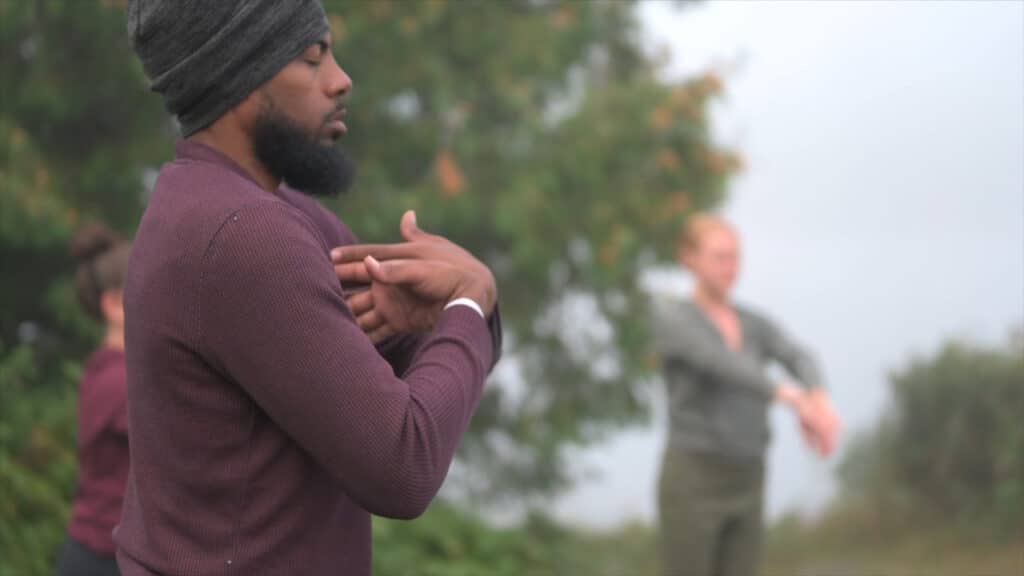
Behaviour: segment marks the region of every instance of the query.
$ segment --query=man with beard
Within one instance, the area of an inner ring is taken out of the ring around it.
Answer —
[[[114,533],[123,574],[371,574],[371,514],[402,518],[418,517],[438,492],[500,349],[495,283],[487,267],[448,240],[420,231],[410,213],[402,221],[403,244],[356,248],[353,233],[314,200],[300,193],[329,194],[347,185],[351,170],[332,144],[345,132],[343,101],[353,84],[334,59],[327,21],[318,0],[219,0],[215,2],[133,0],[128,4],[129,34],[153,87],[179,121],[183,135],[174,160],[163,167],[136,237],[125,290],[128,398],[132,463],[121,523]],[[356,294],[345,291],[353,279],[372,282],[372,289]],[[335,269],[330,249],[356,250],[340,256]]]

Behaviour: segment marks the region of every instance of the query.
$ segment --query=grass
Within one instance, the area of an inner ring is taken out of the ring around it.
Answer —
[[[942,518],[897,520],[891,512],[849,506],[833,506],[825,516],[811,520],[790,516],[775,523],[767,532],[761,576],[1024,576],[1024,531],[1011,535],[990,530],[970,530]],[[610,533],[577,533],[574,555],[584,560],[573,573],[591,576],[661,576],[655,528],[634,522]]]
[[[846,505],[832,508],[825,516],[808,522],[794,517],[783,518],[768,532],[762,576],[1024,576],[1024,532],[1008,533],[986,528],[967,528],[961,520],[934,516],[926,518],[902,519],[892,513],[863,506]]]

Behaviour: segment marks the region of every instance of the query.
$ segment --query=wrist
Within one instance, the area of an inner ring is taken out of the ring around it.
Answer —
[[[452,300],[456,300],[460,298],[467,298],[478,304],[486,318],[490,317],[496,303],[496,286],[493,278],[488,269],[486,275],[482,278],[476,280],[467,284],[463,289],[456,291]]]
[[[795,407],[799,402],[801,395],[801,391],[794,385],[788,382],[783,382],[776,386],[775,391],[775,397],[778,401]]]
[[[476,312],[481,318],[486,319],[486,316],[482,308],[476,300],[466,297],[460,297],[451,301],[444,306],[443,310],[447,310],[454,307],[463,306],[470,308]]]

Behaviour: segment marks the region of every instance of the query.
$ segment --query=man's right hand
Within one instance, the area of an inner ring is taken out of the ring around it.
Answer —
[[[458,298],[469,298],[480,305],[486,316],[490,316],[496,304],[497,290],[493,275],[487,267],[467,251],[443,237],[422,231],[417,227],[414,213],[410,211],[402,217],[401,232],[406,242],[395,244],[372,244],[345,246],[335,249],[331,255],[341,282],[371,283],[371,290],[350,297],[349,302],[361,325],[374,341],[379,341],[394,333],[429,330],[446,304]]]

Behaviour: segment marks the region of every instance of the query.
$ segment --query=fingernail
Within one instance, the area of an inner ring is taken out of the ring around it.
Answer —
[[[413,225],[418,227],[416,213],[415,211],[411,211],[412,216],[411,217],[412,223]]]
[[[340,248],[336,248],[330,251],[330,257],[334,260],[339,259],[341,255],[342,251],[342,249]]]

